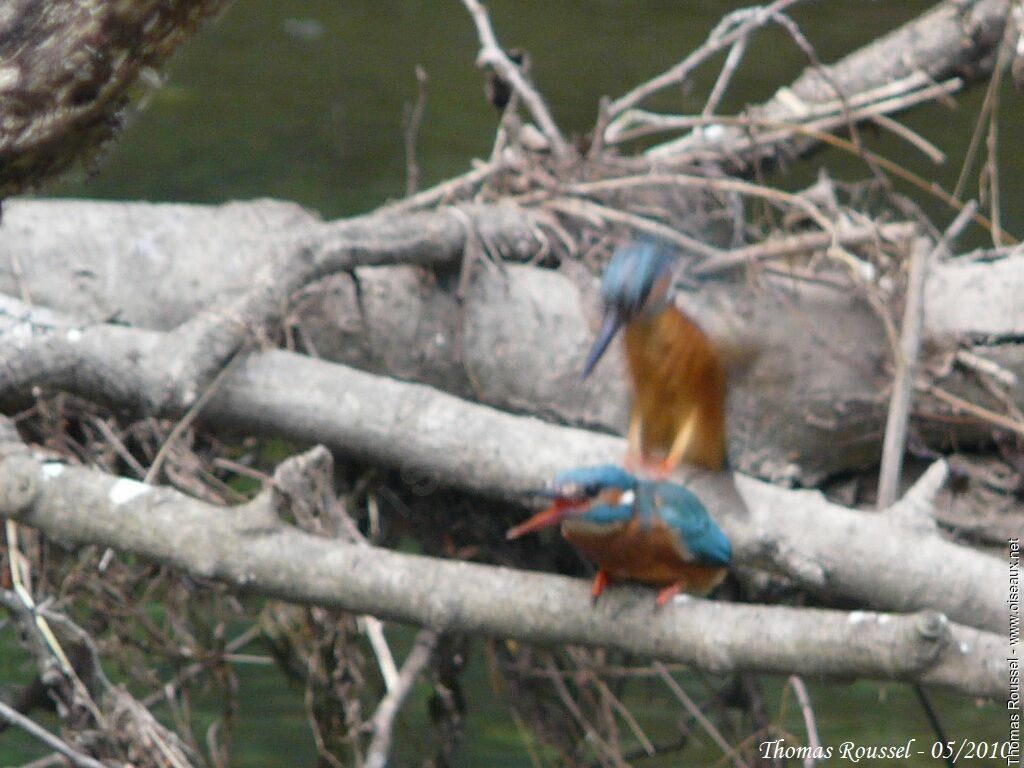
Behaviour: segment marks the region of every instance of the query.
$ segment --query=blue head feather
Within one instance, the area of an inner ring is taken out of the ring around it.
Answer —
[[[588,354],[581,373],[581,379],[585,379],[591,373],[621,327],[644,312],[656,308],[649,305],[650,294],[660,279],[669,274],[673,259],[672,253],[662,243],[649,239],[639,239],[619,247],[613,254],[602,278],[601,293],[605,306],[605,313],[601,328]]]
[[[696,495],[681,485],[667,482],[645,484],[638,496],[640,513],[646,517],[657,514],[672,531],[681,538],[687,550],[702,564],[728,566],[732,558],[732,549],[729,541],[724,533],[709,515],[703,504]]]
[[[628,318],[641,313],[651,291],[659,279],[668,274],[673,262],[673,254],[661,243],[651,239],[640,239],[616,248],[604,273],[601,286],[601,294],[606,306],[616,309]]]
[[[553,490],[557,493],[559,489],[574,487],[590,491],[586,495],[596,495],[602,491],[615,489],[624,491],[634,489],[638,481],[633,475],[616,465],[599,465],[595,466],[576,468],[564,471],[556,475],[552,484]]]

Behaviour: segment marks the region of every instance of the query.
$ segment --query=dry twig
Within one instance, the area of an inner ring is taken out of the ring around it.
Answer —
[[[921,343],[925,286],[931,262],[953,242],[973,216],[976,205],[972,201],[959,213],[940,241],[933,248],[924,238],[917,238],[912,245],[910,270],[900,342],[896,357],[896,371],[884,439],[878,491],[878,506],[883,509],[888,508],[896,501],[916,373],[917,360]]]
[[[477,65],[481,67],[492,67],[519,95],[550,144],[552,152],[556,158],[563,159],[568,157],[570,153],[569,147],[552,117],[539,93],[527,82],[519,68],[507,55],[498,43],[489,19],[487,9],[476,0],[463,0],[463,3],[472,16],[481,46],[477,59]]]
[[[77,768],[106,768],[102,762],[75,750],[66,743],[43,728],[5,703],[0,702],[0,717],[60,754]]]
[[[412,688],[416,680],[429,663],[437,644],[438,637],[436,633],[430,630],[421,630],[417,635],[412,649],[407,656],[395,685],[391,688],[380,702],[371,721],[372,731],[371,741],[366,753],[365,764],[366,768],[384,768],[387,764],[392,742],[394,723],[402,704]]]

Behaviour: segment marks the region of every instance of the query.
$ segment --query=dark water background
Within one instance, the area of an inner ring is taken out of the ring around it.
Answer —
[[[417,148],[425,186],[466,170],[471,159],[488,153],[497,116],[483,98],[481,76],[473,65],[477,47],[474,29],[460,3],[386,0],[357,2],[238,0],[229,13],[190,42],[172,66],[167,84],[149,96],[147,105],[91,178],[74,179],[53,190],[55,194],[118,199],[212,203],[265,196],[291,199],[331,217],[363,212],[403,193],[405,183],[402,108],[416,97],[414,66],[422,64],[430,78],[428,104]],[[496,0],[490,6],[500,41],[530,50],[534,77],[566,133],[588,131],[599,96],[620,94],[672,64],[699,44],[723,13],[741,6],[734,2],[571,0],[536,3]],[[242,707],[233,766],[312,765],[314,753],[300,693],[271,667],[240,667]],[[927,753],[931,736],[917,703],[906,686],[811,684],[823,744],[900,745],[913,736]],[[793,14],[824,60],[830,61],[923,11],[931,2],[838,1],[809,3]],[[478,643],[466,678],[469,714],[459,766],[531,766],[521,735],[508,714],[503,692],[492,691]],[[983,93],[978,88],[954,110],[930,104],[900,119],[939,145],[952,159],[938,169],[896,138],[868,134],[869,146],[952,189]],[[777,29],[759,36],[721,109],[726,113],[766,98],[797,75],[806,64],[803,54]],[[939,694],[935,698],[952,737],[1004,741],[1008,733],[1004,702],[980,704],[963,697]],[[1021,129],[1020,101],[1004,88],[1001,155],[1004,222],[1015,235],[1021,231],[1021,161],[1013,141]],[[397,764],[412,764],[429,729],[425,708],[426,689],[422,684],[400,720]],[[861,162],[830,149],[771,182],[796,189],[813,178],[818,164],[827,163],[834,174],[854,180],[868,175]],[[625,702],[650,714],[653,736],[672,737],[681,708],[667,697],[637,692]],[[44,754],[19,734],[10,730],[0,737],[0,765],[11,765]],[[721,755],[705,742],[679,755],[637,765],[715,765]],[[699,111],[720,62],[700,72],[691,92],[679,94],[676,110]],[[0,681],[24,679],[24,658],[4,631]],[[805,737],[802,722],[791,698],[785,723],[799,744]],[[939,762],[921,757],[908,761],[862,761],[861,766],[935,766]],[[769,683],[768,707],[777,710],[782,681]],[[953,216],[939,205],[927,205],[940,227]],[[401,644],[409,635],[392,629]]]

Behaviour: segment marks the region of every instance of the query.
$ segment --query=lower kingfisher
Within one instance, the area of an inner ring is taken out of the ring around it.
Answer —
[[[624,347],[635,396],[630,420],[628,466],[647,466],[654,462],[657,476],[665,478],[683,461],[716,471],[725,467],[725,409],[726,369],[719,352],[702,330],[667,297],[671,281],[672,255],[655,241],[643,240],[620,246],[613,254],[602,279],[601,293],[605,308],[603,324],[585,362],[582,379],[590,374],[620,329],[624,329]]]
[[[508,531],[507,538],[513,539],[529,532],[561,523],[561,534],[600,568],[591,587],[595,600],[612,580],[625,579],[660,587],[656,605],[663,606],[681,591],[705,595],[721,582],[731,561],[731,545],[698,498],[683,486],[665,481],[643,481],[618,466],[605,465],[568,470],[557,475],[551,487],[542,493],[553,500],[548,508]]]

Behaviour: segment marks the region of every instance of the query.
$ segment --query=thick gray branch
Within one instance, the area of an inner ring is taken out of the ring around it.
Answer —
[[[1005,695],[1005,644],[1001,636],[952,624],[939,614],[927,612],[907,616],[732,604],[691,599],[657,611],[648,590],[614,589],[593,607],[582,580],[398,553],[314,536],[278,523],[267,496],[234,510],[212,507],[172,491],[89,470],[13,457],[0,464],[0,487],[31,486],[32,501],[14,508],[0,496],[0,512],[61,541],[110,546],[269,596],[376,615],[441,631],[454,630],[538,642],[601,645],[647,656],[677,660],[714,672],[738,671],[907,680],[950,687],[976,695]]]
[[[201,417],[213,425],[238,429],[249,434],[276,434],[307,443],[319,443],[375,462],[431,474],[439,483],[485,494],[513,497],[539,487],[567,467],[622,459],[626,443],[620,438],[554,425],[532,417],[517,416],[464,400],[433,389],[286,352],[270,351],[248,357],[229,374]],[[876,514],[856,512],[829,503],[817,492],[787,490],[739,476],[741,498],[728,474],[693,475],[688,481],[726,528],[740,560],[774,569],[809,587],[899,610],[939,609],[956,621],[1000,632],[1006,628],[1007,577],[1000,561]],[[61,330],[43,334],[68,355],[80,354],[80,364],[49,370],[50,382],[87,396],[102,398],[113,388],[130,403],[148,398],[147,392],[132,389],[160,379],[162,361],[151,352],[160,348],[162,333],[99,325],[75,333]],[[935,487],[917,500],[928,506]],[[147,372],[131,376],[133,365]]]
[[[325,225],[295,207],[258,203],[251,206],[228,206],[222,210],[234,212],[212,229],[215,237],[227,235],[221,226],[239,227],[238,250],[215,253],[205,247],[211,242],[190,225],[203,223],[191,216],[198,208],[177,205],[167,210],[175,221],[169,231],[141,230],[124,251],[97,263],[81,256],[89,249],[90,237],[79,231],[78,250],[68,251],[68,239],[61,245],[71,273],[65,273],[83,303],[99,299],[87,317],[101,312],[125,321],[142,304],[161,299],[190,311],[170,335],[151,338],[156,345],[136,352],[144,357],[130,359],[95,351],[89,334],[51,334],[41,341],[49,349],[41,358],[25,352],[32,339],[8,335],[1,338],[0,377],[8,383],[35,384],[71,377],[87,388],[103,378],[112,386],[108,399],[154,414],[187,407],[200,393],[199,389],[246,337],[257,334],[285,308],[288,296],[311,281],[360,266],[402,263],[441,269],[459,264],[469,227],[488,239],[508,259],[522,258],[535,250],[535,230],[529,215],[512,205],[474,206],[398,216],[371,215]],[[27,271],[22,277],[13,276],[17,294],[25,292],[45,304],[57,286],[47,278],[38,286],[31,277],[43,274],[34,253],[8,251],[5,256],[19,259]],[[220,259],[231,259],[241,281],[226,285],[213,276]],[[187,236],[194,244],[191,253],[201,259],[195,263],[171,247],[174,236]],[[116,309],[92,289],[106,291],[116,284],[127,301]],[[211,285],[223,289],[210,304],[202,300]],[[142,297],[139,285],[154,285],[156,296]],[[19,313],[8,304],[0,325]],[[17,221],[3,224],[12,235],[21,229]],[[359,302],[354,295],[351,309],[358,316]],[[105,357],[97,370],[95,354]],[[132,291],[143,301],[127,298]]]
[[[618,354],[609,355],[598,374],[580,385],[578,371],[598,318],[596,280],[590,276],[513,265],[502,273],[483,267],[475,269],[463,303],[456,296],[458,282],[442,271],[436,276],[410,266],[358,269],[360,295],[349,275],[336,275],[305,291],[296,302],[291,323],[318,355],[379,373],[422,382],[502,408],[617,432],[624,428],[629,397]],[[216,207],[50,201],[12,201],[0,229],[0,291],[19,296],[24,287],[38,304],[57,307],[84,320],[113,318],[134,325],[169,331],[204,309],[223,307],[247,292],[284,244],[325,242],[333,229],[294,205],[264,200]],[[732,462],[750,474],[812,484],[823,475],[876,462],[883,428],[888,344],[879,319],[855,293],[765,276],[759,289],[747,283],[709,282],[679,298],[701,323],[725,339],[737,333],[762,349],[753,366],[732,388],[729,418]],[[940,262],[934,266],[925,301],[925,339],[930,349],[952,349],[962,335],[979,341],[974,351],[1024,378],[1024,350],[1013,344],[988,345],[984,339],[1024,337],[1024,314],[1017,298],[1024,289],[1020,256],[976,263]],[[452,217],[438,211],[435,219],[408,218],[404,231],[421,236],[422,251],[399,251],[389,219],[356,219],[351,231],[378,223],[377,261],[407,259],[435,265],[457,264],[463,236]],[[513,260],[528,257],[536,246],[529,217],[515,207],[473,208],[472,225]],[[972,383],[973,373],[955,367],[940,384],[952,393],[1002,413],[1004,406],[990,392]],[[991,431],[972,423],[941,424],[931,431],[921,422],[924,438],[969,442]],[[3,272],[10,257],[20,258],[23,279]],[[420,221],[440,221],[440,234],[432,241]],[[1024,408],[1024,387],[1010,388],[1009,397]]]

